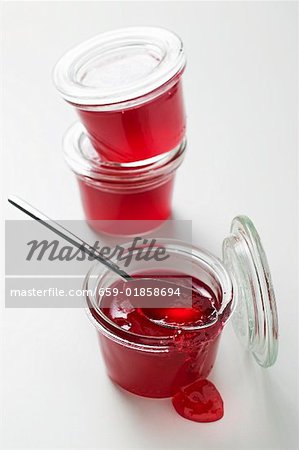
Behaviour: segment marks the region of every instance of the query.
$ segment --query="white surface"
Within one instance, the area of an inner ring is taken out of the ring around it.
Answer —
[[[262,370],[242,351],[229,325],[225,331],[212,377],[222,393],[226,407],[224,420],[210,424],[197,424],[184,420],[174,413],[169,400],[148,400],[129,395],[113,386],[106,377],[94,331],[82,310],[4,310],[4,429],[3,448],[43,448],[158,449],[169,448],[188,449],[294,449],[298,447],[297,432],[298,328],[296,246],[297,221],[296,182],[296,84],[298,75],[296,65],[296,3],[143,3],[55,2],[11,3],[2,3],[4,17],[4,187],[5,193],[20,195],[55,218],[83,218],[75,179],[62,160],[60,144],[63,132],[75,119],[75,113],[60,99],[51,83],[51,69],[60,55],[74,44],[105,30],[128,25],[159,25],[175,30],[183,39],[187,50],[188,62],[184,83],[188,121],[189,153],[178,174],[174,202],[177,218],[193,219],[194,243],[220,255],[221,243],[233,216],[244,212],[253,219],[261,234],[271,267],[277,295],[280,326],[280,350],[277,363],[272,369]],[[5,204],[6,218],[23,219],[18,212]]]

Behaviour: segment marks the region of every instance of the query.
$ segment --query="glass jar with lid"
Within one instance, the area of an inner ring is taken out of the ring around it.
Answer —
[[[86,277],[84,286],[87,293],[88,316],[96,327],[107,371],[112,380],[125,389],[139,395],[156,398],[170,397],[176,393],[178,389],[191,383],[199,378],[207,378],[214,364],[220,338],[225,325],[232,319],[235,330],[242,343],[253,355],[257,363],[263,367],[271,366],[276,360],[278,348],[278,322],[275,298],[268,263],[258,234],[251,220],[245,216],[239,216],[233,220],[230,234],[223,242],[223,261],[204,250],[184,242],[165,239],[156,239],[155,248],[165,248],[170,258],[165,262],[133,260],[130,266],[130,275],[143,275],[151,273],[156,277],[162,274],[173,274],[184,269],[184,275],[192,277],[195,289],[204,287],[214,299],[214,306],[217,311],[217,320],[185,327],[179,324],[165,327],[159,323],[159,331],[149,318],[146,324],[136,312],[131,310],[123,293],[111,300],[112,308],[118,311],[116,315],[101,307],[102,297],[97,293],[115,285],[115,280],[108,271],[102,272],[99,265],[95,265]],[[130,253],[131,243],[125,246]],[[127,308],[124,314],[117,314],[123,310]],[[139,250],[135,247],[134,252]]]
[[[63,142],[63,148],[64,156],[68,165],[75,174],[79,185],[82,203],[87,221],[95,231],[113,235],[133,235],[147,232],[158,227],[172,215],[172,196],[176,172],[183,161],[186,150],[186,142],[185,138],[172,152],[161,155],[154,160],[139,161],[134,163],[110,163],[103,161],[100,156],[96,153],[87,136],[84,126],[76,122],[66,133]]]
[[[171,151],[179,145],[185,134],[185,117],[182,88],[182,76],[186,62],[182,41],[176,34],[163,28],[153,27],[129,27],[100,34],[80,44],[61,57],[54,70],[54,83],[64,99],[75,107],[94,147],[104,161],[127,163],[149,159]]]

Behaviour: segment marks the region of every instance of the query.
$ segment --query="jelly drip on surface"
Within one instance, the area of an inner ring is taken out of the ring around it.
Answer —
[[[174,396],[172,400],[173,405],[178,414],[189,420],[199,422],[213,422],[222,418],[224,414],[224,408],[223,401],[219,392],[214,385],[214,384],[206,379],[200,379],[189,385],[180,389]]]

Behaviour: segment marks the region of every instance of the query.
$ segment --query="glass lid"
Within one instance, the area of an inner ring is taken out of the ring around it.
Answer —
[[[152,92],[154,96],[160,94],[156,90],[172,79],[184,69],[186,61],[181,39],[171,31],[157,27],[129,27],[100,34],[78,45],[66,53],[55,66],[53,75],[55,85],[66,100],[75,104],[89,106],[94,105],[108,109],[120,109],[120,103],[134,100],[134,104],[141,103],[145,100],[142,97]]]
[[[237,301],[237,305],[232,320],[235,331],[240,341],[252,353],[259,365],[266,367],[273,365],[276,360],[278,351],[278,319],[274,291],[267,259],[257,231],[251,220],[245,216],[237,216],[232,222],[230,236],[223,241],[223,257],[224,263],[231,276]]]

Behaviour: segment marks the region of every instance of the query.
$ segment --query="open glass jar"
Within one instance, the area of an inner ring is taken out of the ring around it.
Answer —
[[[140,161],[134,164],[119,164],[103,162],[100,157],[94,150],[82,124],[76,122],[67,132],[64,138],[63,145],[64,156],[69,166],[76,175],[79,185],[83,206],[87,220],[95,231],[119,235],[131,235],[148,231],[157,227],[171,215],[172,194],[174,185],[175,173],[183,160],[186,149],[186,140],[182,141],[178,147],[166,155],[162,155],[155,161],[150,162]]]
[[[54,70],[54,83],[64,99],[75,107],[86,129],[96,151],[100,154],[103,161],[120,162],[125,163],[144,160],[169,152],[179,145],[185,135],[185,115],[183,101],[181,77],[186,63],[182,42],[178,36],[166,29],[154,27],[130,27],[100,34],[91,39],[80,44],[65,54],[59,61]]]
[[[222,329],[233,315],[234,328],[241,340],[252,353],[259,364],[264,367],[272,365],[277,358],[278,328],[276,306],[268,264],[258,235],[251,221],[245,216],[235,217],[232,223],[230,236],[223,241],[223,262],[209,253],[184,242],[164,239],[158,239],[151,251],[163,247],[170,256],[166,262],[132,260],[130,267],[130,275],[153,272],[157,275],[162,273],[171,275],[184,267],[184,274],[205,284],[216,299],[217,311],[217,321],[183,329],[179,327],[172,329],[162,326],[156,336],[151,333],[140,333],[132,332],[126,321],[121,322],[111,319],[100,306],[103,296],[98,294],[116,281],[116,277],[96,264],[87,275],[84,287],[87,293],[88,315],[97,329],[101,347],[108,373],[112,380],[125,389],[136,394],[148,397],[159,398],[172,396],[181,388],[200,378],[207,378],[214,364]],[[124,247],[130,254],[131,242]],[[141,251],[135,245],[134,252]]]

